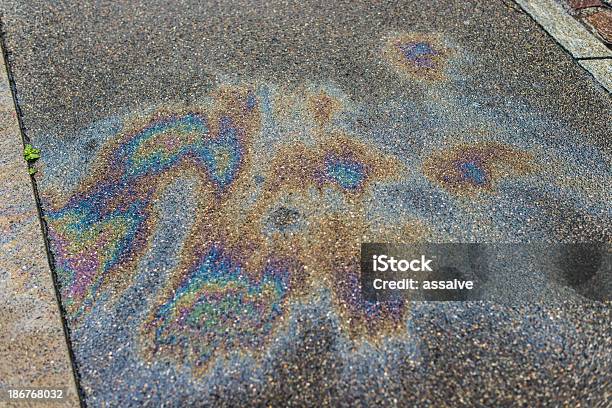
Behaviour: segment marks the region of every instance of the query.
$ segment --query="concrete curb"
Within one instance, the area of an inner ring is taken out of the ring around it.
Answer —
[[[553,0],[515,0],[517,4],[539,24],[550,35],[585,69],[609,92],[612,92],[612,51],[576,20],[565,11],[562,6]]]

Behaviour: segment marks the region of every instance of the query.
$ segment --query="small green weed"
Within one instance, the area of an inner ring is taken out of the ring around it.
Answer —
[[[40,153],[40,149],[35,148],[30,144],[26,144],[23,153],[24,158],[28,163],[28,174],[33,175],[37,172],[37,168],[33,167],[33,162],[41,157]]]
[[[26,144],[23,155],[24,155],[24,159],[28,162],[32,162],[40,158],[41,157],[40,153],[40,149],[35,148],[30,144]]]

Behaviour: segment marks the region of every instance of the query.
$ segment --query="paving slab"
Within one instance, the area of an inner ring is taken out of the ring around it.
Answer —
[[[23,158],[23,144],[3,58],[0,53],[0,198],[0,288],[0,386],[0,406],[40,406],[40,402],[28,401],[9,401],[6,394],[9,389],[47,389],[61,390],[64,394],[62,399],[53,403],[56,407],[74,407],[79,405],[79,401],[59,308],[43,238],[37,207],[27,166]]]
[[[580,65],[581,65],[586,69],[593,74],[596,79],[610,92],[612,93],[612,59],[605,59],[603,60],[584,60],[580,61]]]
[[[603,2],[599,0],[568,0],[567,3],[573,10],[578,10],[588,8],[604,6]]]
[[[5,1],[1,22],[25,132],[42,154],[35,177],[84,400],[88,406],[389,406],[532,405],[605,406],[610,399],[612,365],[609,304],[590,301],[573,292],[550,292],[541,303],[512,306],[487,302],[460,303],[410,302],[391,307],[365,301],[358,287],[360,242],[556,242],[611,241],[610,94],[529,16],[504,1],[342,2],[177,2],[139,1],[87,2]],[[581,55],[595,55],[602,50],[585,40],[577,44]]]
[[[600,9],[591,14],[587,15],[585,18],[595,29],[597,32],[607,43],[612,44],[612,9]]]

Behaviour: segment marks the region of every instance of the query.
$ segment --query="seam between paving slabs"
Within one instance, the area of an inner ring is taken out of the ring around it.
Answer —
[[[612,58],[612,57],[579,57],[574,59],[581,61],[598,60],[611,60]]]
[[[49,245],[46,222],[44,218],[36,181],[34,175],[30,175],[31,183],[36,203],[36,207],[49,268],[51,272],[57,306],[60,312],[60,316],[64,334],[65,341],[68,352],[80,406],[85,408],[84,395],[81,385],[80,376],[70,338],[70,330],[67,324],[66,317],[66,312],[61,301],[59,284],[55,267],[55,261]],[[2,16],[0,14],[0,47],[4,57],[5,66],[21,136],[23,147],[27,144],[31,142],[26,133],[23,121],[22,112],[18,103],[16,85],[12,74],[10,54],[6,46],[4,24]]]
[[[581,61],[610,61],[612,66],[612,56],[608,55],[592,56],[580,56],[571,51],[558,37],[554,35],[546,25],[537,17],[536,13],[532,12],[528,9],[531,3],[541,3],[537,0],[514,0],[514,1],[526,15],[534,21],[538,27],[539,27],[555,41],[563,51],[565,51],[575,62],[579,66],[589,74],[597,85],[609,94],[612,94],[612,89],[609,89],[605,83],[601,80],[598,77],[592,70],[587,68]],[[596,37],[585,28],[581,27],[582,34],[590,40],[601,45],[601,47],[606,48],[606,54],[611,54],[612,52]],[[553,17],[558,16],[558,13],[546,11],[547,17]],[[564,18],[566,15],[565,11],[562,11]],[[567,17],[572,18],[568,14]],[[543,9],[547,10],[545,6]]]
[[[597,69],[589,68],[585,65],[592,61],[609,61],[610,65],[610,74],[612,77],[612,57],[585,57],[583,58],[574,58],[578,65],[584,69],[593,79],[598,85],[610,94],[612,94],[612,87],[610,87],[610,83],[612,83],[612,78],[606,86],[602,81],[593,71]]]

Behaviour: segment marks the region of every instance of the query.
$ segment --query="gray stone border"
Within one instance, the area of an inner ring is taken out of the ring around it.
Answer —
[[[566,12],[561,5],[553,0],[514,0],[518,5],[540,25],[550,35],[586,70],[593,76],[598,83],[608,91],[612,93],[612,51],[575,19]]]

